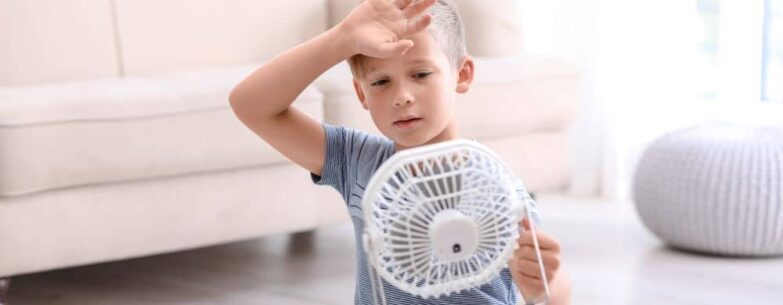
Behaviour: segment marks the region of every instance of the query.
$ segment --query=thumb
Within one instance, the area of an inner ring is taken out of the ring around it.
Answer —
[[[531,228],[531,226],[529,218],[528,219],[527,217],[522,220],[522,224],[525,230],[530,230]]]
[[[410,49],[414,44],[412,40],[404,39],[406,40],[401,40],[394,42],[386,43],[382,45],[380,50],[382,54],[390,57],[393,56],[402,55]]]

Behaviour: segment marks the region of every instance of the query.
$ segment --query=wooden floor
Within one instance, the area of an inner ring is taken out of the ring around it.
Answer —
[[[353,299],[355,263],[353,230],[348,223],[319,229],[313,234],[282,235],[190,251],[131,260],[15,277],[11,283],[10,304],[15,305],[172,304],[288,304],[295,305],[318,304],[351,304]],[[545,231],[558,237],[563,244],[565,264],[574,282],[574,305],[646,305],[783,304],[783,259],[737,259],[705,256],[680,252],[668,249],[646,231],[636,217],[631,204],[545,195],[538,198]]]

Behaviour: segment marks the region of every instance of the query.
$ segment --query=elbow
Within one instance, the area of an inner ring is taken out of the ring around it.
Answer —
[[[252,120],[253,121],[263,120],[267,118],[274,117],[280,113],[274,111],[267,103],[261,103],[260,100],[268,98],[265,96],[259,96],[251,91],[248,91],[247,88],[243,89],[241,84],[236,86],[229,92],[228,99],[229,105],[236,116],[242,121]]]
[[[237,85],[230,92],[228,98],[229,105],[231,109],[237,117],[241,120],[243,119],[243,116],[247,114],[247,105],[241,91]]]
[[[256,99],[252,99],[248,92],[244,92],[239,86],[235,86],[230,92],[228,96],[228,100],[230,108],[238,119],[246,124],[250,121],[258,121],[270,117],[265,110],[263,106],[258,103]]]
[[[239,104],[240,99],[240,94],[238,88],[238,86],[235,86],[230,92],[228,96],[228,102],[232,109],[236,110],[236,109]]]
[[[228,98],[229,105],[231,109],[234,114],[240,121],[244,123],[248,114],[248,110],[245,108],[247,107],[242,98],[240,90],[238,90],[238,85],[230,91]]]

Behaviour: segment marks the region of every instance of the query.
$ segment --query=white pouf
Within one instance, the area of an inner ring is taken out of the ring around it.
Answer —
[[[637,211],[644,224],[657,236],[673,247],[698,252],[735,256],[764,256],[783,255],[783,127],[722,124],[709,124],[676,131],[663,136],[652,143],[643,154],[638,165],[633,185],[633,196]]]

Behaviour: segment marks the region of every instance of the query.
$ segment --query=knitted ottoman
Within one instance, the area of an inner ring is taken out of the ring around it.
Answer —
[[[638,214],[646,227],[670,246],[690,251],[731,256],[771,256],[783,254],[783,127],[736,125],[725,123],[713,123],[676,131],[663,136],[652,143],[641,156],[635,175],[633,185],[633,197]]]

